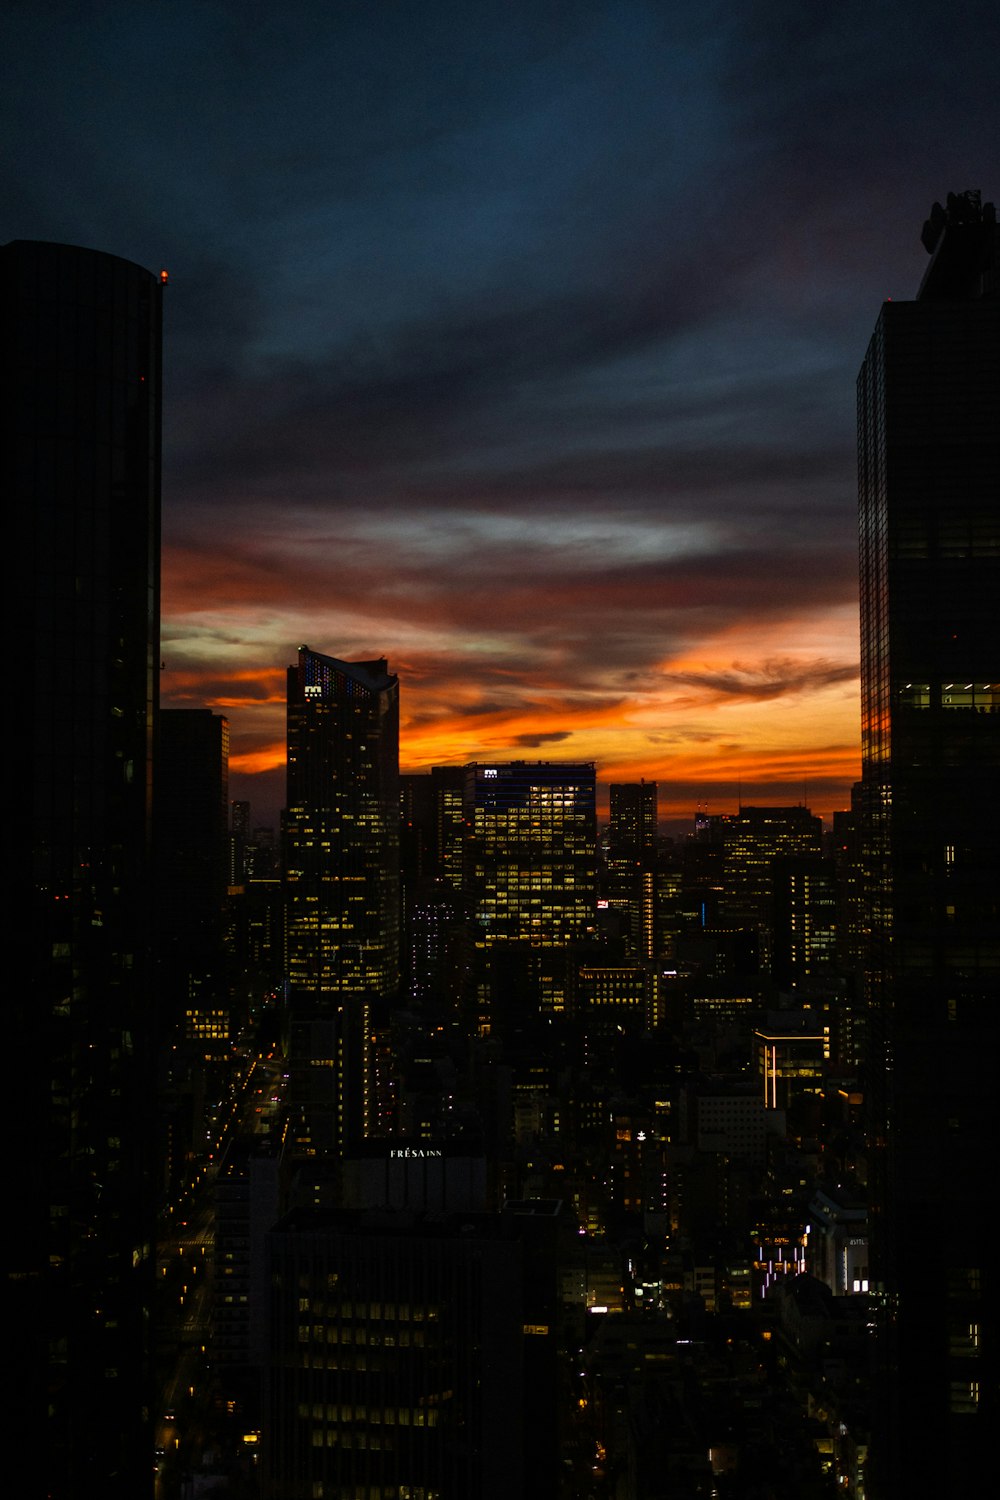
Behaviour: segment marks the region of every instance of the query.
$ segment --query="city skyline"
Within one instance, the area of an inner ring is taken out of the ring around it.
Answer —
[[[999,112],[979,4],[957,6],[942,37],[936,6],[843,7],[822,17],[788,6],[587,5],[493,12],[439,3],[387,13],[292,4],[280,18],[239,7],[143,6],[95,21],[43,3],[4,18],[10,151],[2,236],[92,245],[171,273],[166,293],[163,704],[224,712],[233,727],[232,790],[266,822],[283,800],[284,664],[303,638],[342,660],[389,657],[401,680],[403,770],[484,758],[596,760],[601,782],[657,779],[664,819],[746,803],[808,803],[828,818],[859,774],[853,381],[880,301],[914,297],[923,265],[916,233],[934,198],[969,187],[991,195]]]

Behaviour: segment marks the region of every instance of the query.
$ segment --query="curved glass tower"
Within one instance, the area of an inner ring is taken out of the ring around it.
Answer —
[[[13,833],[9,953],[12,1062],[8,1070],[8,1108],[19,1135],[8,1157],[15,1228],[9,1239],[14,1278],[10,1428],[50,1496],[140,1496],[151,1491],[150,1303],[154,1206],[152,1032],[148,953],[151,757],[158,682],[161,288],[158,276],[109,254],[54,244],[15,242],[0,248],[0,294],[4,332],[2,469],[10,566],[8,639],[29,643],[17,693],[9,822]]]

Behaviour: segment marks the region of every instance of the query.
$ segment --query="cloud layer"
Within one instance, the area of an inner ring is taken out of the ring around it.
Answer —
[[[845,803],[858,767],[853,381],[882,297],[912,295],[924,267],[918,229],[934,197],[975,185],[992,195],[1000,110],[985,36],[995,27],[992,6],[914,4],[626,3],[321,5],[151,3],[76,8],[40,0],[5,13],[3,238],[47,238],[93,245],[172,272],[166,300],[163,687],[167,704],[208,704],[231,717],[235,790],[272,817],[280,802],[284,669],[302,640],[339,657],[386,655],[402,680],[404,765],[523,755],[597,759],[604,780],[657,776],[667,811],[807,796],[821,812]]]

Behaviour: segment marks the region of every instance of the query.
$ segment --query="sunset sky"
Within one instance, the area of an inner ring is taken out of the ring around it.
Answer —
[[[679,0],[305,3],[9,1],[0,24],[4,164],[0,188],[0,239],[52,239],[104,249],[171,274],[165,305],[163,704],[223,711],[232,724],[232,795],[250,798],[258,821],[272,821],[283,800],[284,670],[301,643],[340,658],[385,656],[401,681],[403,769],[476,759],[596,759],[601,781],[657,777],[664,817],[806,798],[818,813],[846,805],[859,765],[854,380],[883,297],[912,298],[927,262],[918,233],[933,200],[970,186],[1000,198],[996,6],[992,3],[746,3]]]

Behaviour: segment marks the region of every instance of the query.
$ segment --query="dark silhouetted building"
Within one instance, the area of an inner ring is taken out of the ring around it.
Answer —
[[[565,1217],[557,1201],[512,1205],[503,1214],[385,1209],[336,1213],[296,1209],[269,1234],[272,1273],[270,1358],[266,1375],[263,1493],[267,1500],[294,1500],[316,1494],[499,1500],[509,1496],[550,1500],[559,1485],[561,1322],[558,1291],[558,1245]]]
[[[650,861],[655,854],[658,834],[658,783],[642,780],[637,783],[611,783],[610,790],[609,850],[618,858],[633,860],[636,864]]]
[[[460,766],[434,766],[430,772],[404,775],[400,777],[404,840],[411,844],[404,857],[404,871],[412,880],[425,877],[446,882],[455,890],[461,890],[463,879],[464,809],[463,804],[464,767]]]
[[[240,886],[245,882],[247,875],[248,853],[251,837],[250,815],[252,806],[248,800],[234,800],[231,804],[229,830],[229,885],[235,887]]]
[[[884,303],[858,381],[862,620],[863,820],[870,943],[866,977],[871,1013],[872,1171],[872,1270],[880,1333],[871,1493],[881,1496],[968,1496],[992,1466],[997,1416],[1000,1289],[988,1154],[1000,1126],[996,1065],[1000,1026],[1000,678],[1000,244],[994,209],[969,192],[936,206],[923,234],[931,261],[916,301]]]
[[[268,1268],[265,1236],[287,1208],[287,1167],[280,1135],[260,1134],[232,1138],[213,1184],[215,1224],[214,1255],[214,1290],[212,1302],[212,1360],[216,1369],[225,1370],[231,1380],[236,1373],[261,1372],[267,1357]]]
[[[443,1001],[447,1004],[457,1004],[461,993],[463,964],[455,945],[467,946],[462,889],[464,827],[463,804],[464,767],[436,766],[430,772],[400,776],[402,917],[401,962],[403,989],[411,1003]]]
[[[8,867],[15,877],[7,917],[11,1056],[5,1103],[20,1135],[8,1161],[7,1200],[17,1223],[7,1245],[13,1285],[4,1333],[13,1352],[5,1417],[17,1443],[9,1463],[33,1475],[24,1485],[55,1500],[98,1495],[129,1500],[152,1492],[150,1307],[153,1272],[153,1101],[149,929],[152,750],[158,688],[161,288],[159,277],[116,257],[75,247],[16,241],[0,249],[0,296],[4,334],[2,467],[12,620],[7,639],[30,642],[31,667],[21,674],[12,755]]]
[[[287,705],[288,785],[285,836],[286,953],[289,987],[292,1102],[304,1108],[313,1148],[336,1149],[369,1133],[375,1121],[369,1049],[374,1011],[396,997],[399,983],[399,894],[398,679],[388,673],[386,661],[346,662],[301,647],[296,665],[289,668]]]
[[[606,894],[610,904],[622,910],[627,922],[632,953],[651,959],[656,949],[656,898],[657,892],[656,861],[658,830],[658,783],[643,780],[637,783],[612,783],[610,787],[610,817],[608,829],[606,864]]]
[[[224,907],[229,875],[228,795],[229,727],[227,719],[206,709],[162,710],[159,719],[155,812],[157,953],[165,995],[165,1012],[171,1023],[182,1018],[190,1000],[192,978],[204,997],[226,1006],[227,994],[223,960]]]
[[[831,858],[781,856],[772,861],[772,973],[778,988],[797,989],[831,977],[835,971],[837,922],[837,886],[834,862]]]
[[[822,823],[806,806],[745,806],[724,824],[724,907],[730,920],[769,931],[773,913],[773,862],[780,857],[816,857],[822,853]]]

